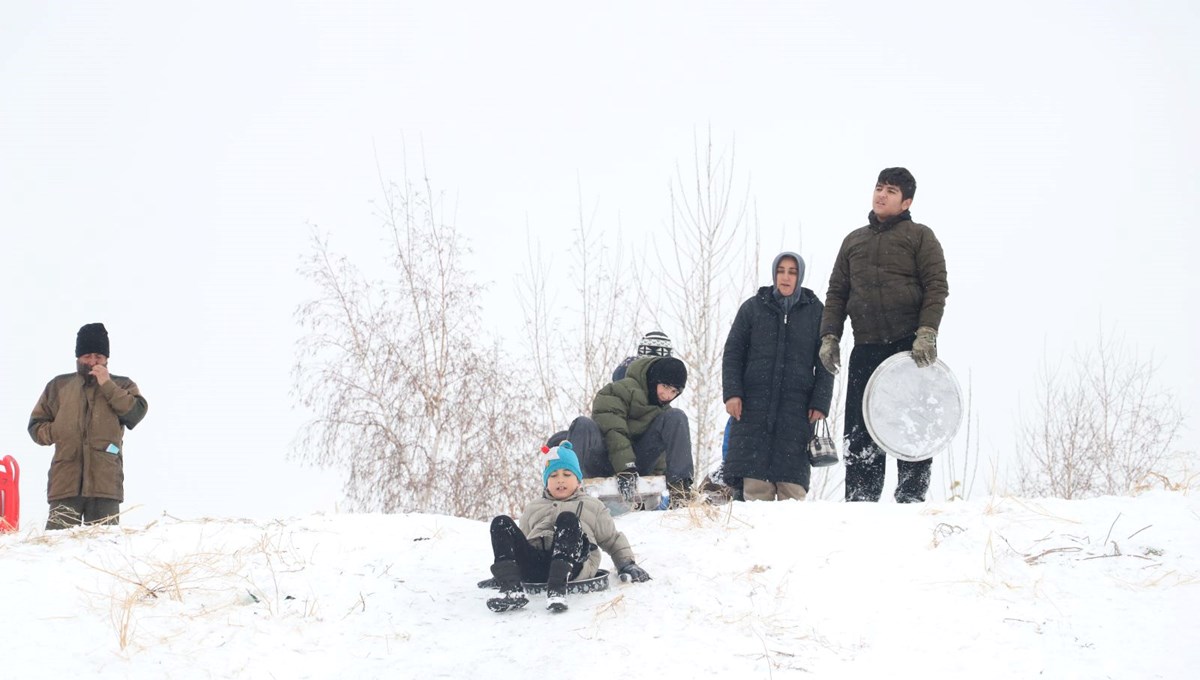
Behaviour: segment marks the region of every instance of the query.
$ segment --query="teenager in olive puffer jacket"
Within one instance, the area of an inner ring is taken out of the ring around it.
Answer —
[[[855,346],[850,356],[844,433],[847,441],[845,489],[846,501],[879,501],[884,484],[886,457],[868,433],[861,409],[867,382],[877,367],[893,354],[910,350],[917,367],[928,367],[937,360],[937,337],[948,293],[946,263],[941,244],[929,227],[912,221],[909,209],[915,194],[916,181],[906,168],[885,168],[877,178],[868,225],[851,232],[843,242],[830,277],[822,323],[821,361],[832,374],[840,369],[840,340],[847,315],[853,327]],[[898,478],[895,500],[902,503],[923,501],[928,490],[932,459],[897,462]]]

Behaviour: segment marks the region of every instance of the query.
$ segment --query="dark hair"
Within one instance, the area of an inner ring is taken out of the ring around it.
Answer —
[[[911,199],[914,197],[916,188],[916,181],[912,174],[904,167],[894,167],[892,168],[886,168],[880,172],[877,182],[880,185],[889,185],[898,187],[901,191],[902,199]]]

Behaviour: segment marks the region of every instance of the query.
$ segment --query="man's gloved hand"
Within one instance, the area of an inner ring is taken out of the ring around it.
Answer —
[[[632,504],[640,500],[637,490],[639,476],[636,468],[630,467],[616,475],[618,489],[625,501]]]
[[[644,582],[652,579],[650,575],[643,569],[634,562],[630,562],[619,569],[619,576],[622,582]]]
[[[937,358],[937,348],[936,344],[937,332],[935,329],[928,327],[921,327],[917,329],[916,336],[912,349],[912,356],[918,367],[924,368],[934,363]]]
[[[819,352],[819,357],[822,364],[829,373],[837,375],[841,364],[840,357],[840,347],[838,338],[830,333],[822,337]]]

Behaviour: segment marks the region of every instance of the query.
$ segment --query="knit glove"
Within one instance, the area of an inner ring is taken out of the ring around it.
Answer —
[[[912,356],[918,367],[924,368],[934,363],[937,359],[937,348],[936,344],[937,332],[935,329],[928,327],[921,327],[917,329],[916,338],[912,347]]]
[[[838,372],[841,364],[840,357],[840,347],[838,338],[830,333],[822,337],[819,352],[819,357],[822,364],[829,373],[836,375]]]
[[[640,498],[637,491],[639,475],[635,467],[630,467],[616,475],[618,489],[625,501],[632,504],[638,502]]]
[[[619,576],[622,582],[644,582],[652,579],[650,575],[643,569],[634,562],[631,561],[619,569]]]

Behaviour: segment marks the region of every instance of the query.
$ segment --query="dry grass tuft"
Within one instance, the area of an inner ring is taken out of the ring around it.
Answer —
[[[662,522],[667,525],[675,526],[684,529],[692,529],[712,527],[727,527],[735,521],[745,526],[751,526],[733,513],[737,503],[731,501],[717,504],[711,503],[704,494],[693,495],[691,500],[685,505],[663,513]]]
[[[594,614],[595,618],[614,618],[623,615],[625,608],[625,594],[620,594],[607,602],[597,607]]]
[[[936,548],[944,541],[948,538],[956,534],[965,533],[966,529],[961,526],[944,523],[939,523],[933,529],[932,545]]]
[[[196,554],[171,562],[149,560],[129,561],[124,569],[117,570],[104,567],[80,560],[85,565],[114,579],[114,592],[109,596],[111,603],[111,619],[116,630],[120,649],[125,650],[132,641],[137,619],[135,612],[139,606],[151,604],[163,598],[182,603],[186,593],[205,589],[205,585],[210,582],[223,580],[229,576],[228,570],[220,567],[226,556],[215,554]]]
[[[246,521],[264,530],[258,538],[238,550],[199,551],[174,557],[170,561],[145,557],[123,557],[123,562],[115,566],[79,559],[82,564],[110,578],[111,590],[107,593],[90,593],[109,602],[110,615],[121,651],[126,650],[135,640],[140,609],[154,607],[164,601],[182,603],[207,595],[208,599],[190,607],[199,606],[205,616],[230,606],[252,603],[264,607],[273,615],[280,610],[282,599],[294,599],[282,596],[278,575],[305,569],[305,564],[291,544],[291,535],[284,524],[278,522],[265,525]],[[76,540],[98,531],[112,532],[115,527],[93,527],[63,532],[47,532],[57,535],[43,539],[49,541]],[[258,586],[249,574],[260,573],[265,568],[273,582],[264,589]],[[315,616],[318,611],[318,602],[304,602],[304,616]],[[220,520],[198,519],[187,523],[225,522]],[[112,534],[107,532],[107,540],[111,542]]]
[[[1164,474],[1153,471],[1148,472],[1132,489],[1132,495],[1136,496],[1149,491],[1159,489],[1187,494],[1191,491],[1200,488],[1200,474],[1185,470],[1180,473],[1179,479],[1173,479]]]

